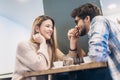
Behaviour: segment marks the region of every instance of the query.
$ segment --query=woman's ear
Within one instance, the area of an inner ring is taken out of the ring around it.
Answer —
[[[35,32],[39,32],[39,26],[35,26]]]

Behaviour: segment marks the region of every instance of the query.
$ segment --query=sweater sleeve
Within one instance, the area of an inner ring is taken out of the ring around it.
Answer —
[[[49,68],[47,64],[47,62],[48,58],[47,60],[48,56],[46,55],[45,54],[45,53],[39,51],[38,53],[35,51],[34,50],[30,45],[31,44],[24,42],[22,42],[18,44],[17,51],[17,57],[21,62],[23,65],[29,68],[34,71],[43,70],[48,69]]]
[[[63,60],[63,59],[65,56],[65,54],[59,49],[57,49],[57,54],[56,55],[58,60]]]

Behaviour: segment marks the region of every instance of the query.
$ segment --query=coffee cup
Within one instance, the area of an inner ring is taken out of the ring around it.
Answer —
[[[83,57],[84,64],[85,63],[89,63],[93,62],[91,58],[88,56],[87,56]]]
[[[63,67],[63,61],[57,61],[53,62],[53,64],[54,68],[58,68]]]

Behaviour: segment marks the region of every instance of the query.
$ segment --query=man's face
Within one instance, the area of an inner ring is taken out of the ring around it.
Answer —
[[[79,17],[76,16],[75,18],[75,22],[77,26],[78,28],[79,26],[79,33],[80,31],[79,36],[83,36],[87,34],[89,25],[88,24],[84,18],[84,20],[79,18]]]

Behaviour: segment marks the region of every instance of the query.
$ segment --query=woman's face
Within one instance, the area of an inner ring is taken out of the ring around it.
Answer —
[[[40,27],[40,31],[41,35],[47,40],[52,38],[51,37],[53,33],[54,29],[53,31],[53,24],[51,20],[49,19],[44,21],[43,21]]]

